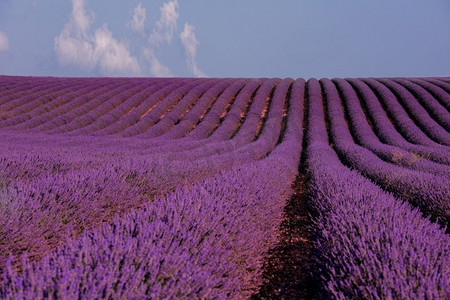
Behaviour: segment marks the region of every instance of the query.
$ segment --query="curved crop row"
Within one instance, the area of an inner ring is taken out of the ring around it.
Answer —
[[[347,125],[343,110],[342,110],[338,91],[332,82],[328,80],[321,80],[326,103],[327,117],[331,123],[329,123],[331,139],[337,152],[347,165],[358,170],[363,174],[373,180],[382,187],[390,191],[397,197],[410,202],[415,205],[420,207],[425,213],[430,214],[435,218],[439,218],[445,224],[450,224],[450,203],[448,200],[450,193],[450,179],[448,175],[441,176],[429,174],[424,172],[411,170],[386,162],[382,160],[369,150],[354,143],[353,138]]]
[[[292,119],[288,117],[286,132],[280,143],[266,159],[246,165],[237,165],[234,169],[220,173],[187,189],[181,188],[163,198],[156,200],[157,206],[149,202],[144,207],[117,218],[95,230],[84,234],[52,252],[41,261],[23,265],[21,274],[17,274],[11,267],[5,270],[0,290],[1,297],[38,297],[45,295],[84,297],[140,297],[144,295],[156,297],[238,297],[249,296],[257,287],[264,254],[275,241],[284,201],[289,196],[291,183],[295,177],[300,156],[301,136],[301,100],[304,82],[297,81],[292,89],[290,111]],[[278,131],[274,127],[281,127],[282,115],[287,90],[291,84],[292,80],[285,80],[275,92],[269,111],[264,127],[257,141],[267,139],[279,141],[279,130],[275,139],[271,136]],[[152,253],[152,261],[143,262],[142,258],[147,256]],[[68,280],[75,284],[67,285],[67,278],[65,274],[73,274]],[[85,258],[80,261],[80,248]],[[113,288],[114,282],[121,282]],[[115,261],[121,261],[120,265],[116,265]],[[128,240],[131,233],[133,240]]]
[[[437,122],[448,132],[450,131],[450,121],[447,115],[448,115],[449,111],[440,103],[439,99],[446,99],[446,95],[442,96],[441,92],[437,91],[434,97],[433,91],[438,90],[432,87],[431,86],[430,91],[420,85],[405,79],[393,79],[398,83],[409,90],[414,96],[423,106],[434,120]]]
[[[281,238],[286,239],[300,251],[303,242],[315,247],[308,261],[291,269],[304,268],[323,289],[305,293],[320,298],[408,299],[417,298],[443,299],[450,294],[450,270],[447,263],[450,258],[450,243],[447,226],[450,220],[450,85],[447,78],[312,79],[248,78],[46,78],[0,76],[0,298],[246,298],[259,290],[264,279],[283,274],[262,274],[268,258]],[[306,222],[283,213],[296,176],[302,190],[295,193],[312,219]],[[281,221],[291,227],[309,223],[314,234],[315,240],[285,236]],[[274,260],[286,259],[278,265],[295,264],[295,259],[275,255]],[[289,286],[297,286],[306,279],[300,278]],[[281,294],[284,287],[274,287]]]
[[[424,146],[420,144],[416,144],[409,140],[398,131],[397,130],[397,124],[395,124],[391,121],[376,95],[365,83],[360,80],[354,79],[350,79],[348,80],[358,93],[363,104],[367,111],[367,115],[375,129],[377,134],[383,142],[399,147],[417,154],[422,157],[432,160],[436,162],[450,165],[450,160],[448,153],[445,149],[438,149],[431,146]]]
[[[269,129],[258,138],[258,143],[246,148],[242,155],[238,153],[213,152],[206,156],[195,151],[196,160],[188,161],[194,157],[184,152],[182,161],[155,160],[150,156],[139,155],[133,160],[111,164],[101,160],[97,163],[92,163],[90,156],[77,159],[75,165],[59,162],[52,152],[47,155],[41,150],[36,150],[32,152],[40,152],[40,156],[28,159],[27,165],[21,167],[15,162],[23,160],[20,156],[10,161],[3,161],[4,176],[11,179],[6,195],[11,203],[3,208],[4,221],[9,213],[15,216],[4,224],[7,240],[16,241],[13,245],[4,244],[4,253],[10,252],[18,254],[26,250],[35,259],[41,257],[59,242],[65,234],[70,233],[70,227],[81,228],[91,228],[114,212],[122,212],[158,195],[163,195],[178,186],[196,182],[202,178],[208,177],[218,172],[246,162],[257,160],[272,150],[279,137],[279,130]],[[267,125],[273,123],[272,118],[277,118],[279,128],[281,124],[281,111],[278,107],[274,117],[268,117]],[[284,97],[288,84],[277,98],[284,106]],[[42,167],[43,155],[48,157],[48,167]],[[11,154],[4,152],[4,156],[11,158]],[[33,204],[24,209],[31,200]],[[20,228],[20,230],[11,230],[7,228]],[[75,158],[71,153],[71,161]],[[140,158],[142,163],[136,164]],[[37,171],[32,167],[37,165]],[[58,227],[58,233],[53,229]],[[84,198],[90,201],[85,202]],[[270,138],[265,137],[270,134]]]
[[[360,104],[360,100],[350,84],[346,81],[341,79],[335,79],[334,82],[340,93],[343,104],[343,108],[346,113],[351,134],[358,144],[368,149],[385,161],[404,167],[437,175],[450,176],[450,167],[424,159],[410,152],[399,147],[382,143],[367,120],[366,114]],[[333,104],[337,109],[337,102]]]
[[[386,79],[380,79],[379,81],[389,88],[394,92],[401,103],[408,111],[415,123],[430,137],[435,141],[441,144],[446,145],[450,145],[450,134],[433,119],[417,100],[406,88],[392,80]]]
[[[199,84],[195,82],[188,84],[184,84],[184,82],[175,81],[160,87],[159,85],[155,87],[156,89],[147,97],[138,102],[134,103],[132,107],[128,109],[125,114],[122,114],[119,118],[114,120],[114,122],[106,124],[106,126],[100,130],[93,133],[93,135],[98,136],[120,133],[125,133],[135,126],[141,119],[150,112],[154,111],[163,104],[166,100],[164,97],[170,98],[171,94],[175,93],[181,89],[188,91],[194,85]]]
[[[308,94],[309,102],[306,159],[307,172],[309,179],[310,195],[317,222],[316,228],[318,253],[321,264],[325,271],[324,287],[331,298],[344,299],[353,298],[376,299],[386,299],[390,298],[409,299],[424,297],[431,299],[444,299],[448,293],[450,279],[448,275],[449,270],[446,262],[450,257],[450,241],[448,236],[437,226],[420,217],[420,213],[386,193],[355,171],[349,169],[342,165],[337,155],[329,145],[319,82],[311,79],[308,83]]]

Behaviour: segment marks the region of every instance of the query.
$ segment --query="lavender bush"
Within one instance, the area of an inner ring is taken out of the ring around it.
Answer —
[[[304,191],[302,200],[309,210],[314,240],[314,279],[321,289],[310,291],[310,295],[335,299],[447,299],[450,295],[450,242],[446,226],[450,219],[449,78],[317,79],[243,78],[53,78],[0,76],[0,299],[127,299],[170,298],[241,299],[251,297],[264,283],[263,270],[270,252],[280,241],[281,221],[297,226],[295,220],[286,220],[283,211],[294,190],[291,186],[295,181]]]

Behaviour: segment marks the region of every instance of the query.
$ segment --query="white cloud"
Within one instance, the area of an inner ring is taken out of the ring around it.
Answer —
[[[150,71],[153,76],[160,77],[172,77],[173,75],[170,71],[168,67],[167,67],[158,60],[152,48],[147,48],[143,50],[143,54],[147,61],[149,62],[150,66]]]
[[[178,4],[177,0],[173,0],[163,4],[160,9],[160,19],[156,22],[155,27],[150,35],[150,40],[153,45],[158,45],[165,41],[168,43],[170,43],[173,37],[173,34],[177,27],[177,21],[179,16],[178,9]]]
[[[7,36],[5,32],[0,31],[0,52],[3,51],[5,51],[9,49],[9,41]]]
[[[94,17],[93,13],[91,12],[89,13],[85,11],[84,6],[84,0],[72,0],[73,10],[72,9],[71,19],[70,23],[68,23],[70,27],[71,27],[75,30],[78,35],[85,35],[87,34]]]
[[[88,71],[92,71],[96,66],[96,61],[94,57],[94,48],[93,44],[90,40],[86,40],[81,38],[73,37],[71,34],[70,30],[66,27],[59,36],[55,38],[55,51],[57,55],[60,65],[74,65],[78,66],[82,69]]]
[[[139,65],[136,58],[131,55],[125,45],[115,40],[105,24],[95,32],[94,41],[95,48],[94,57],[98,63],[102,74],[116,74],[120,75],[135,74],[139,74]]]
[[[146,17],[146,9],[142,7],[141,3],[140,3],[135,7],[133,17],[129,24],[133,30],[141,34],[145,33],[144,32],[144,24]]]
[[[75,65],[86,71],[91,71],[98,68],[102,75],[111,76],[121,76],[137,75],[141,72],[137,59],[130,54],[126,45],[116,40],[108,29],[106,24],[96,30],[94,34],[91,33],[91,25],[94,17],[93,13],[86,11],[84,7],[84,0],[72,0],[73,8],[70,21],[64,27],[60,35],[55,38],[55,43],[54,47],[60,64],[65,65]]]
[[[180,35],[180,39],[185,51],[186,58],[186,62],[191,72],[197,77],[206,77],[206,75],[198,68],[197,63],[195,59],[197,51],[197,48],[199,44],[198,40],[196,38],[194,31],[195,27],[185,22],[184,30]]]
[[[143,48],[138,55],[139,59],[132,55],[127,44],[116,39],[106,24],[97,28],[93,27],[94,14],[85,8],[87,0],[71,0],[73,8],[70,19],[56,38],[54,42],[54,49],[61,66],[72,65],[89,72],[98,72],[105,76],[128,76],[148,74],[154,76],[167,77],[174,76],[169,68],[158,59],[157,54],[163,44],[170,44],[177,29],[177,22],[179,18],[179,6],[177,0],[169,0],[161,5],[159,18],[154,22],[152,31],[146,33],[144,24],[147,18],[147,11],[141,2],[134,8],[131,20],[125,26],[147,39],[147,46]],[[194,76],[201,77],[207,77],[199,68],[196,61],[197,50],[199,43],[195,35],[193,26],[186,23],[179,37],[185,53],[187,66]]]
[[[170,72],[169,68],[159,61],[155,54],[155,48],[159,47],[164,42],[170,43],[173,37],[173,35],[177,27],[177,21],[179,16],[178,9],[178,4],[177,0],[171,0],[160,7],[160,17],[155,23],[152,31],[149,36],[149,46],[143,50],[144,57],[150,65],[150,72],[153,76],[164,77],[174,76]]]

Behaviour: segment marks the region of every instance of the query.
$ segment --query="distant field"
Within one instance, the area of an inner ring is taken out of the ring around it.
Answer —
[[[0,76],[0,299],[85,299],[232,298],[447,299],[450,295],[450,239],[447,227],[450,221],[450,77],[430,78],[297,79],[85,78],[21,77]]]

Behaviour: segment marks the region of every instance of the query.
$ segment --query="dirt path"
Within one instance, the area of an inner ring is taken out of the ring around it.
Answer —
[[[250,297],[253,299],[306,299],[314,297],[313,291],[317,291],[317,284],[313,279],[311,274],[313,262],[312,224],[311,219],[308,213],[306,191],[305,174],[300,173],[294,184],[294,193],[287,203],[285,210],[285,215],[284,220],[281,225],[281,234],[279,242],[274,248],[269,251],[269,257],[264,266],[263,277],[265,282],[258,293]]]

